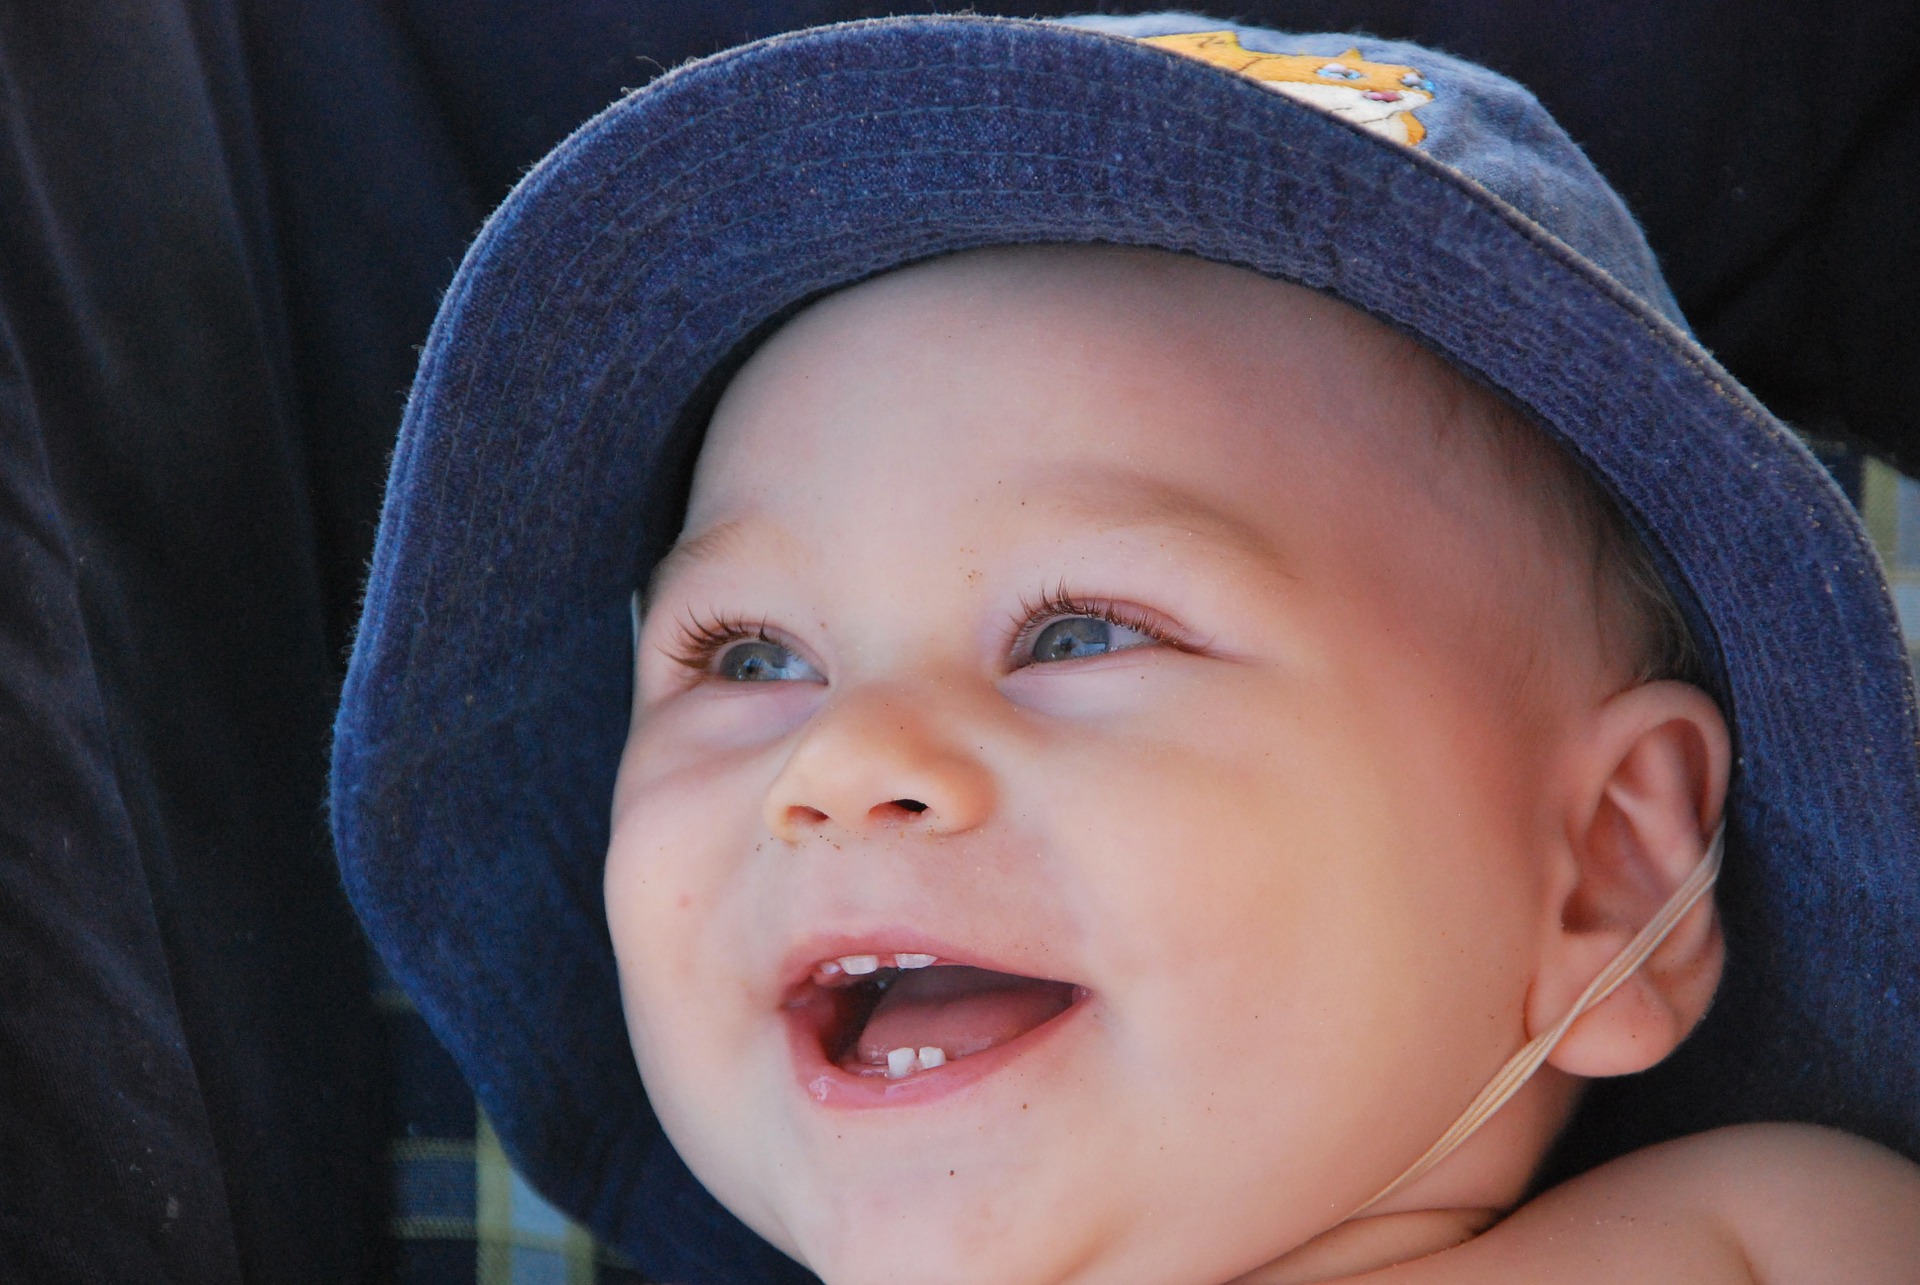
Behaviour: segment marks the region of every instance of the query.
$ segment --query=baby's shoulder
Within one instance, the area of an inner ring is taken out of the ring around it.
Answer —
[[[1631,1153],[1536,1197],[1476,1240],[1425,1260],[1435,1285],[1456,1281],[1519,1281],[1595,1285],[1656,1279],[1734,1285],[1845,1281],[1869,1285],[1911,1285],[1920,1279],[1920,1168],[1890,1150],[1848,1135],[1808,1125],[1764,1124],[1722,1128]],[[1409,1285],[1427,1277],[1408,1272]]]

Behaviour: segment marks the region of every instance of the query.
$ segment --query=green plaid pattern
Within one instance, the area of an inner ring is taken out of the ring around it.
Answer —
[[[626,1270],[625,1264],[597,1246],[592,1236],[535,1193],[512,1168],[483,1114],[473,1140],[408,1138],[395,1141],[390,1152],[397,1198],[391,1233],[401,1242],[446,1241],[474,1243],[474,1285],[600,1285],[603,1267]]]
[[[375,1004],[385,1023],[393,1078],[393,1120],[389,1150],[395,1278],[398,1285],[646,1285],[646,1278],[535,1192],[511,1166],[495,1133],[447,1055],[439,1048],[405,994],[384,981],[375,990]]]
[[[1920,677],[1920,484],[1875,459],[1864,461],[1860,498],[1863,517],[1888,577],[1906,643],[1910,664]]]

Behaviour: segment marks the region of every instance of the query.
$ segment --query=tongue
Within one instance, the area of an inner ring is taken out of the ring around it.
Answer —
[[[857,1041],[855,1060],[870,1066],[885,1064],[889,1050],[931,1046],[943,1049],[949,1059],[964,1057],[1016,1038],[1064,1011],[1073,1002],[1073,985],[954,965],[902,972],[879,1000]]]

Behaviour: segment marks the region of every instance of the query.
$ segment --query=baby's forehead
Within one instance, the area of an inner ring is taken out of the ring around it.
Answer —
[[[1368,576],[1451,586],[1447,597],[1403,597],[1393,609],[1405,620],[1450,631],[1472,614],[1508,617],[1535,632],[1555,627],[1529,600],[1577,551],[1538,509],[1528,473],[1488,427],[1502,412],[1496,399],[1403,335],[1332,297],[1248,271],[1164,252],[1101,247],[1024,247],[968,252],[898,271],[838,293],[798,314],[746,362],[719,402],[698,464],[684,539],[655,579],[658,585],[699,560],[785,566],[804,579],[826,562],[863,566],[862,591],[874,595],[957,560],[1031,559],[1070,540],[1075,551],[1104,540],[1149,559],[1186,544],[1198,566],[1261,565],[1275,577],[1349,578]],[[1078,556],[1060,553],[1054,575],[1066,575]]]
[[[852,467],[888,468],[906,437],[848,432],[852,408],[949,403],[956,413],[932,418],[981,450],[1018,446],[1022,455],[1044,456],[1052,445],[1086,460],[1135,458],[1156,431],[1182,432],[1191,461],[1232,472],[1306,451],[1347,459],[1370,474],[1428,472],[1447,425],[1495,401],[1413,340],[1333,296],[1241,269],[1159,250],[1050,245],[1000,247],[945,256],[863,282],[807,307],[762,343],[729,384],[709,425],[694,489],[694,517],[715,485],[736,474],[750,487],[770,484],[767,463],[802,453],[832,453]],[[963,403],[1017,431],[999,435],[957,413]],[[1107,432],[1070,433],[1089,416],[1105,416]],[[997,383],[1007,396],[981,395]]]

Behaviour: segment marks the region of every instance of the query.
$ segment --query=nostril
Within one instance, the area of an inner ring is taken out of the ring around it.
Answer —
[[[792,805],[786,809],[786,819],[789,826],[799,828],[816,826],[827,820],[827,814],[813,807],[802,805]]]
[[[907,797],[889,801],[875,806],[868,814],[871,821],[881,825],[904,824],[927,810],[927,804]]]

